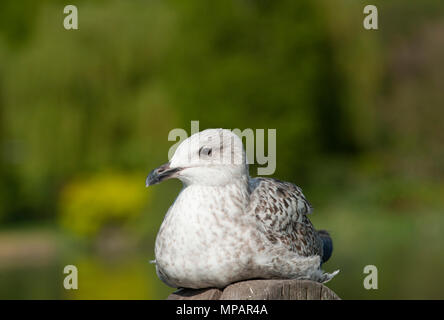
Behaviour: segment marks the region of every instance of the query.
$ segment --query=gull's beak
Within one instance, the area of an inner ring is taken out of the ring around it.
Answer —
[[[146,180],[146,187],[157,184],[167,179],[176,177],[176,173],[180,171],[182,169],[180,168],[172,168],[170,167],[170,163],[169,162],[151,171],[148,176]]]

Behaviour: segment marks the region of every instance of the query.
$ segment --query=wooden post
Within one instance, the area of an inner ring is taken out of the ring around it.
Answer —
[[[206,289],[180,289],[169,296],[167,300],[341,300],[334,292],[324,285],[317,282],[306,280],[248,280],[232,284],[223,289],[212,288]]]

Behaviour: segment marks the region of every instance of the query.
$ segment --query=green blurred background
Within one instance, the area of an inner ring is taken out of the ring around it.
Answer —
[[[336,249],[324,269],[342,271],[328,286],[344,299],[444,299],[443,210],[444,206],[444,85],[444,1],[371,1],[379,10],[379,31],[366,31],[362,25],[366,1],[338,0],[275,1],[259,0],[204,1],[74,1],[79,11],[79,30],[66,31],[63,27],[65,1],[2,0],[0,6],[0,298],[105,299],[109,298],[164,299],[172,290],[159,281],[149,260],[154,258],[153,244],[165,212],[181,188],[180,181],[170,181],[146,190],[143,184],[148,171],[167,161],[168,149],[175,143],[167,140],[170,129],[182,128],[190,132],[190,120],[200,120],[200,130],[212,127],[277,129],[277,169],[274,176],[300,185],[316,210],[311,218],[316,227],[331,231]],[[74,263],[79,269],[79,290],[67,292],[63,287],[63,266]],[[365,290],[363,268],[371,263],[379,269],[379,290]],[[256,175],[256,166],[251,166],[251,174]]]

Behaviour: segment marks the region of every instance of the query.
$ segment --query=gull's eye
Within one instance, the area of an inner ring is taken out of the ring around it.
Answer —
[[[212,148],[203,146],[199,150],[199,156],[203,156],[210,157],[212,154]]]

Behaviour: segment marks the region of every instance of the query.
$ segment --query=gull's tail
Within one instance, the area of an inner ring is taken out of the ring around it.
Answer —
[[[331,237],[329,233],[325,230],[319,230],[318,233],[323,243],[323,254],[322,258],[321,263],[325,263],[331,257],[333,249],[333,242]]]

